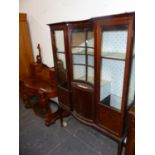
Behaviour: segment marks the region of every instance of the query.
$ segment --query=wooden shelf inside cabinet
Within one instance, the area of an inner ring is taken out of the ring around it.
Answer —
[[[85,66],[93,68],[95,67],[91,65],[81,64],[76,64],[74,63],[73,65]]]
[[[124,53],[117,53],[107,52],[103,52],[101,56],[102,58],[109,59],[118,60],[125,61],[126,57],[126,54]]]
[[[72,46],[72,48],[89,48],[94,49],[94,47],[92,46],[87,46],[89,45],[85,46]]]
[[[101,85],[104,86],[111,83],[110,82],[110,81],[105,80],[101,80]],[[89,76],[88,75],[88,79],[93,82],[94,78],[95,77]],[[85,76],[82,76],[78,79],[81,80],[85,80]]]
[[[65,52],[63,51],[56,51],[58,52],[56,53],[65,54]]]
[[[104,52],[103,54],[102,52],[101,58],[110,59],[116,60],[125,61],[126,59],[126,53],[116,53],[108,52]],[[134,59],[135,55],[135,54],[133,54],[132,56]]]
[[[86,55],[86,54],[85,50],[81,50],[83,51],[77,51],[71,53],[74,55]],[[94,51],[87,51],[87,55],[94,56]]]

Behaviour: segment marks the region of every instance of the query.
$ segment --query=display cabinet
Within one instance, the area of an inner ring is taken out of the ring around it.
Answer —
[[[59,95],[59,100],[60,104],[64,110],[68,110],[74,117],[84,123],[94,127],[104,133],[118,142],[118,154],[121,154],[122,144],[126,134],[125,125],[127,116],[126,113],[134,102],[135,93],[134,86],[134,67],[135,63],[134,41],[134,12],[122,14],[100,17],[89,19],[89,20],[49,24],[51,33],[54,61],[57,75],[57,83]]]
[[[67,110],[71,110],[71,104],[70,89],[70,85],[69,66],[67,58],[68,57],[67,53],[68,55],[67,49],[68,51],[68,44],[66,35],[66,28],[64,24],[61,24],[57,25],[53,25],[51,28],[52,45],[53,49],[54,63],[56,70],[57,80],[58,94],[59,102],[60,102],[62,107]]]

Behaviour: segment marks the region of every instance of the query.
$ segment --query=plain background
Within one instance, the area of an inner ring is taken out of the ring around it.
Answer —
[[[65,21],[69,21],[82,20],[88,19],[94,17],[116,14],[127,12],[135,11],[135,0],[82,0],[20,0],[19,3],[19,11],[27,13],[27,18],[31,35],[32,45],[34,54],[34,58],[36,58],[37,53],[38,55],[37,45],[39,42],[42,50],[42,55],[43,63],[44,63],[50,67],[54,66],[53,65],[53,58],[52,51],[50,34],[50,30],[47,24]]]

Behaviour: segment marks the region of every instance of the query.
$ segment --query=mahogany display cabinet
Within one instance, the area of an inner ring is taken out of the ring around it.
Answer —
[[[127,112],[134,102],[135,95],[134,66],[135,62],[134,41],[134,34],[135,12],[92,18],[88,20],[48,24],[50,28],[53,52],[57,78],[58,96],[61,107],[71,113],[76,118],[82,122],[97,129],[118,142],[118,154],[121,154],[123,141],[125,137]]]

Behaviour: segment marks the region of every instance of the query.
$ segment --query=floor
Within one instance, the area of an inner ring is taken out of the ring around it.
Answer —
[[[20,110],[19,117],[20,118],[19,123],[20,131],[19,138],[20,142],[19,146],[20,150],[20,155],[117,155],[117,143],[102,134],[94,129],[83,124],[82,124],[71,116],[70,116],[64,119],[68,123],[68,127],[61,128],[59,119],[53,124],[49,127],[44,126],[44,121],[40,117],[36,116],[32,110],[30,109],[25,109],[22,103],[22,101],[20,101],[20,105],[19,106]]]

